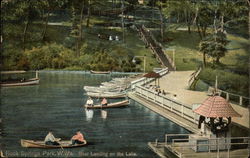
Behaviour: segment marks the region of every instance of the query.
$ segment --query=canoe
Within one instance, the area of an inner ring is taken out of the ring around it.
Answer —
[[[124,107],[128,105],[129,105],[129,100],[125,100],[123,101],[117,102],[108,104],[107,106],[103,106],[99,104],[100,105],[96,105],[92,106],[85,105],[85,108],[92,109],[98,109],[111,108],[115,108]]]
[[[0,85],[2,87],[18,86],[22,86],[33,85],[39,84],[40,79],[38,78],[31,78],[33,79],[29,79],[24,81],[20,81],[16,82],[18,81],[14,82],[2,82]]]
[[[95,71],[91,70],[89,71],[93,74],[110,74],[112,72],[108,71]]]
[[[87,92],[86,94],[91,97],[96,98],[125,98],[127,96],[126,93],[115,93],[109,92],[111,93],[106,92],[102,93],[97,93]]]
[[[71,145],[71,141],[70,140],[66,141],[59,141],[60,145],[47,145],[43,142],[45,141],[39,141],[29,140],[21,139],[21,145],[22,147],[33,148],[68,148],[81,147],[86,145],[87,143],[86,139],[83,144],[79,144]]]

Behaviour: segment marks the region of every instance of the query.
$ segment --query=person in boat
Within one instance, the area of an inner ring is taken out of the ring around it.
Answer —
[[[77,130],[76,134],[71,138],[72,144],[72,145],[79,144],[83,144],[84,142],[84,137],[82,133],[81,134],[80,130]]]
[[[103,98],[103,99],[101,103],[102,106],[107,106],[108,103],[106,98]]]
[[[87,106],[93,106],[93,101],[91,97],[89,97],[87,101]]]
[[[52,132],[53,131],[49,131],[49,132],[45,138],[44,142],[45,142],[46,145],[60,145],[57,141],[61,140],[59,139],[61,138],[55,138]]]

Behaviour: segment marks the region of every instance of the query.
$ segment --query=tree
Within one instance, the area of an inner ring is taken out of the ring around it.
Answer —
[[[44,24],[43,30],[42,33],[42,38],[41,38],[44,42],[45,40],[45,38],[47,31],[48,22],[50,13],[57,9],[61,9],[61,8],[69,3],[68,0],[43,0],[45,1],[41,1],[41,6],[40,6],[43,11],[42,10],[43,15],[42,13],[42,17],[44,20]],[[44,14],[46,12],[45,20],[44,18]]]
[[[213,66],[216,62],[216,64],[219,64],[221,56],[222,57],[224,57],[227,51],[226,46],[229,42],[226,38],[226,34],[221,31],[219,31],[213,34],[213,35],[206,39],[201,41],[199,46],[200,50],[203,54],[203,63],[205,67],[206,65],[206,55],[207,55],[213,58]]]

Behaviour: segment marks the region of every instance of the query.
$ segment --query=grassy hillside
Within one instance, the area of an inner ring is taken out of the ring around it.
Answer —
[[[231,34],[227,34],[227,38],[230,42],[227,46],[227,52],[225,56],[221,58],[219,65],[212,66],[212,58],[207,57],[208,66],[204,69],[199,77],[200,80],[193,89],[202,90],[207,90],[208,86],[214,86],[215,82],[215,77],[217,74],[218,78],[219,88],[232,93],[241,95],[245,96],[249,96],[249,74],[248,70],[249,66],[249,40],[242,37]],[[169,42],[163,42],[164,48],[174,48],[176,53],[175,54],[175,60],[176,66],[178,71],[192,70],[196,70],[200,66],[202,66],[203,57],[201,52],[199,52],[199,46],[200,38],[197,32],[193,31],[190,35],[186,29],[176,29],[176,27],[171,27],[174,29],[169,29],[165,32],[165,36],[169,39]],[[155,35],[160,42],[159,31],[155,31]],[[172,51],[165,51],[172,59],[173,55]]]
[[[27,37],[25,48],[26,48],[25,53],[22,49],[22,33],[25,26],[16,24],[6,23],[3,31],[5,36],[4,43],[4,51],[3,55],[4,59],[3,65],[1,65],[1,68],[6,70],[25,69],[37,68],[34,66],[28,66],[34,61],[30,57],[33,52],[33,54],[42,55],[38,53],[45,49],[55,47],[59,48],[58,50],[67,52],[69,48],[71,55],[70,60],[66,59],[68,64],[59,67],[43,66],[43,68],[52,69],[68,69],[72,70],[101,69],[108,69],[109,61],[106,60],[111,60],[116,63],[113,71],[143,71],[143,62],[139,62],[136,64],[132,63],[133,56],[146,56],[146,71],[150,71],[155,67],[160,67],[160,65],[152,55],[149,49],[146,49],[144,43],[139,38],[136,32],[130,28],[125,28],[125,43],[122,42],[122,29],[119,27],[108,27],[98,26],[95,24],[109,23],[116,22],[121,19],[115,19],[106,17],[92,16],[90,22],[90,27],[86,28],[84,22],[83,27],[83,41],[80,45],[80,55],[78,58],[75,53],[76,43],[76,39],[70,35],[71,27],[71,23],[68,21],[63,21],[58,25],[48,25],[45,41],[42,41],[41,37],[43,29],[43,24],[38,21],[33,22],[28,28]],[[110,35],[119,37],[120,41],[110,41],[107,39],[102,39],[98,38],[98,34],[108,37]],[[56,56],[60,56],[61,63],[65,63],[66,61],[58,51]],[[101,57],[104,52],[108,59]],[[106,64],[106,68],[102,67],[101,63]],[[100,58],[94,59],[99,55]],[[28,57],[25,55],[27,54],[31,55]],[[52,47],[48,46],[52,44]]]

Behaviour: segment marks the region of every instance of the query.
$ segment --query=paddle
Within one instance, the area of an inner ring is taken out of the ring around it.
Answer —
[[[60,143],[59,143],[61,139],[62,138],[56,138],[56,142],[58,142],[60,147],[61,147],[62,150],[64,150],[64,149]]]

